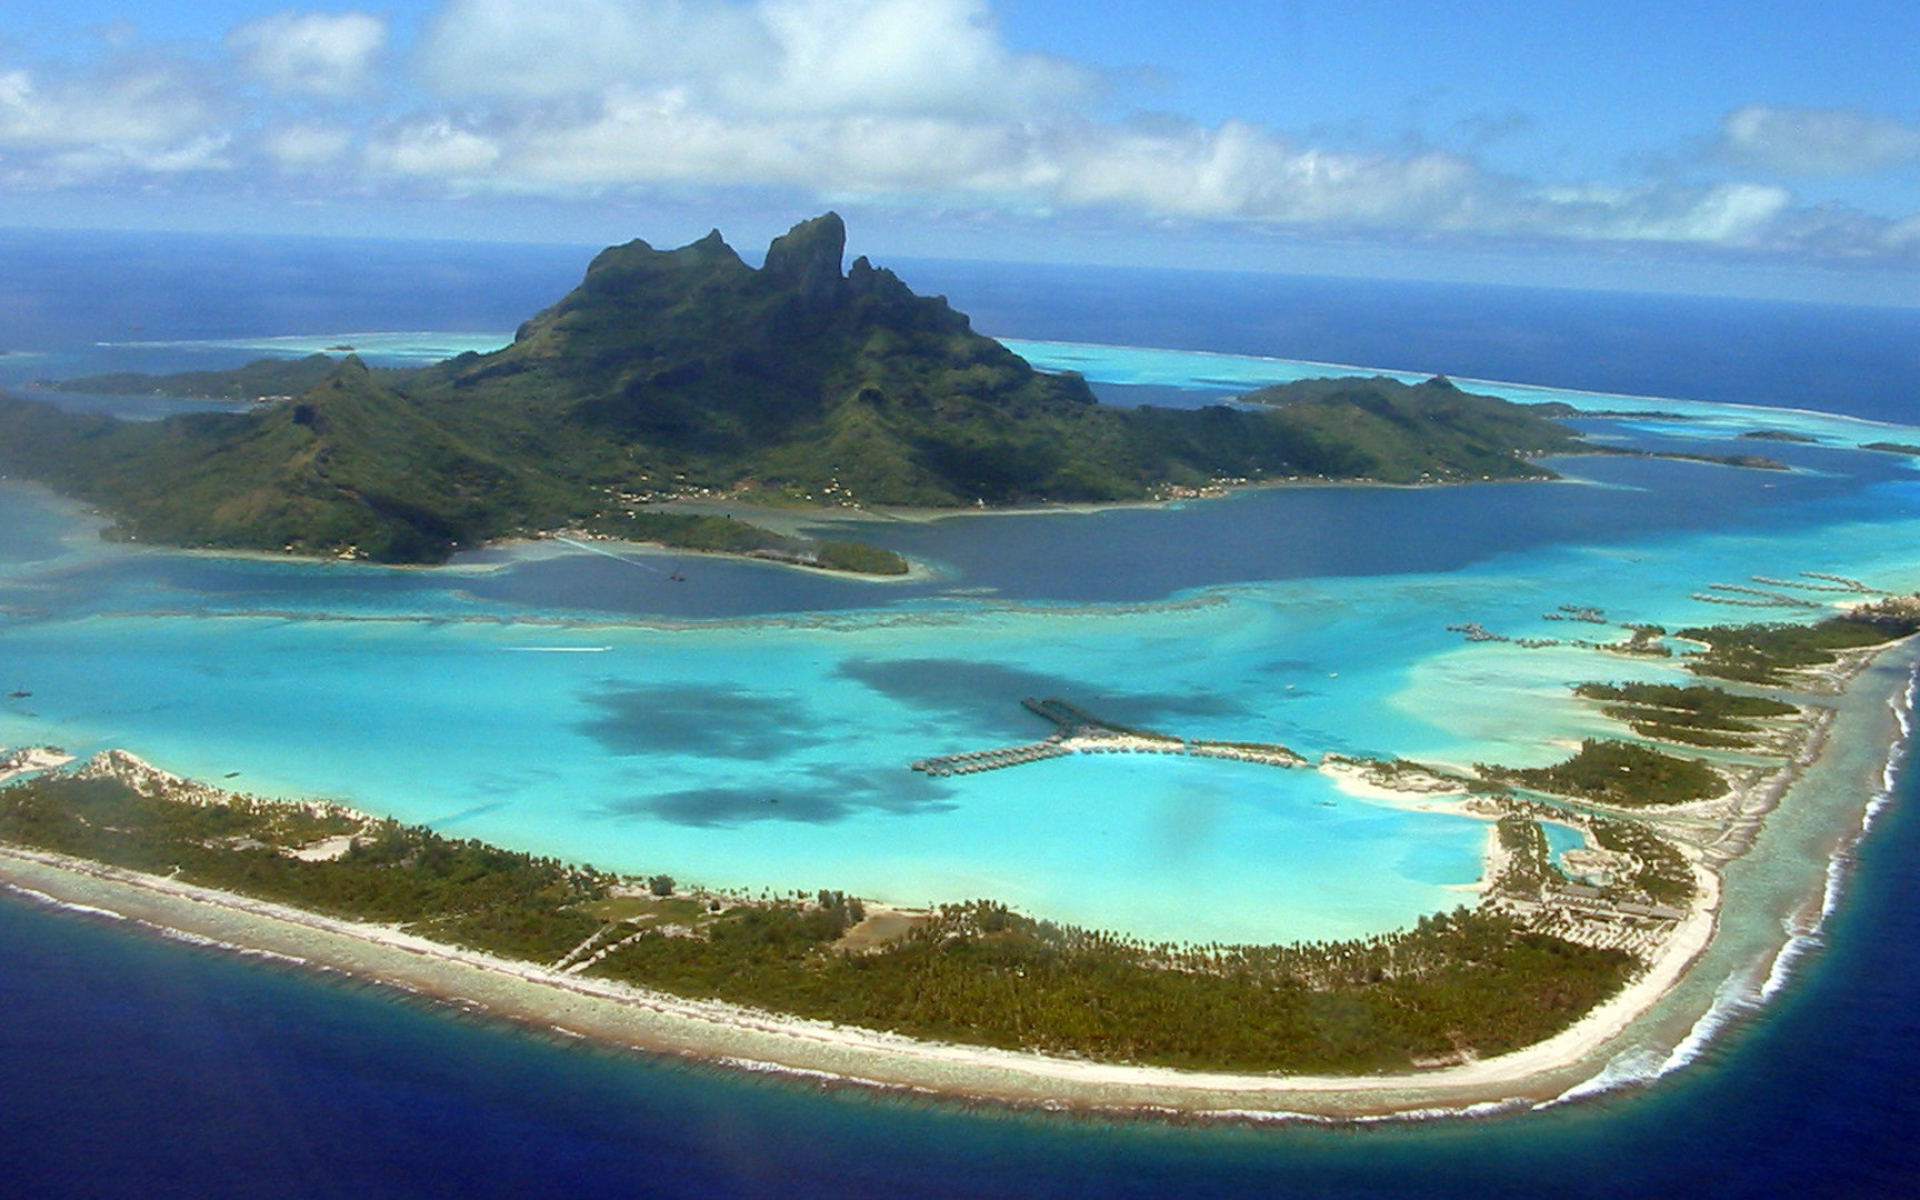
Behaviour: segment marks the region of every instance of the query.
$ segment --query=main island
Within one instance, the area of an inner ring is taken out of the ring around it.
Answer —
[[[1707,950],[1722,919],[1723,872],[1763,839],[1769,816],[1819,779],[1828,738],[1885,742],[1886,700],[1904,684],[1920,607],[1865,580],[1811,571],[1718,587],[1721,601],[1792,607],[1800,620],[1665,628],[1573,603],[1543,614],[1567,635],[1509,637],[1479,619],[1455,623],[1464,643],[1521,655],[1578,650],[1594,668],[1565,695],[1603,729],[1550,763],[1427,763],[1121,720],[1084,697],[1006,694],[1033,734],[1005,744],[930,747],[895,768],[931,781],[1035,770],[1071,756],[1226,760],[1256,771],[1319,773],[1366,802],[1450,814],[1485,826],[1484,868],[1476,891],[1406,928],[1301,944],[1152,941],[1065,924],[982,897],[915,905],[833,889],[772,896],[532,854],[315,800],[284,801],[178,777],[121,750],[70,763],[56,747],[19,748],[5,759],[0,828],[13,886],[214,940],[395,982],[512,1017],[632,1045],[887,1086],[1086,1108],[1360,1116],[1548,1100],[1581,1086],[1629,1024],[1649,1017]],[[257,365],[224,377],[112,381],[111,388],[227,394],[251,406],[140,425],[18,400],[0,405],[3,465],[98,507],[119,540],[317,558],[428,564],[491,540],[542,536],[611,547],[643,540],[858,574],[900,574],[901,556],[857,541],[799,539],[734,516],[805,504],[863,518],[885,511],[1170,501],[1265,483],[1548,480],[1540,455],[1597,452],[1556,416],[1433,381],[1323,380],[1200,410],[1110,409],[1073,376],[1045,376],[863,259],[843,273],[844,228],[831,215],[795,228],[750,269],[716,235],[674,252],[635,243],[602,253],[577,291],[526,323],[508,348],[411,373],[370,369],[354,358]],[[1647,662],[1694,676],[1687,684],[1636,680]],[[1714,469],[1780,469],[1772,460],[1729,454]]]

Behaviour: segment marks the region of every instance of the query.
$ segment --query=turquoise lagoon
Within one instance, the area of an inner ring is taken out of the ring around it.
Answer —
[[[748,891],[836,888],[903,905],[991,896],[1046,918],[1168,940],[1226,942],[1364,936],[1473,899],[1487,827],[1475,819],[1345,794],[1318,772],[1162,756],[1080,755],[979,775],[933,779],[908,769],[915,759],[1040,739],[1050,728],[1019,706],[1023,696],[1061,695],[1109,719],[1196,738],[1280,742],[1301,752],[1537,765],[1620,728],[1567,692],[1582,679],[1679,678],[1675,668],[1563,643],[1618,638],[1620,629],[1549,617],[1568,607],[1603,609],[1610,622],[1688,623],[1807,617],[1842,598],[1802,571],[1849,577],[1889,591],[1920,589],[1920,478],[1907,457],[1856,450],[1867,441],[1920,442],[1920,430],[1808,412],[1471,384],[1515,398],[1642,415],[1583,422],[1593,436],[1640,446],[1760,451],[1793,463],[1788,473],[1626,458],[1556,460],[1568,482],[1431,489],[1281,488],[1158,508],[863,523],[860,533],[931,562],[938,578],[913,585],[827,580],[774,567],[622,549],[613,557],[555,544],[488,550],[433,571],[206,556],[97,542],[86,516],[29,488],[0,487],[0,685],[32,693],[0,707],[0,745],[58,743],[79,754],[120,745],[177,771],[265,794],[320,796],[465,835],[617,869]],[[1328,372],[1322,364],[1030,341],[1014,345],[1042,366],[1079,369],[1095,382],[1215,393]],[[364,334],[266,340],[286,354],[348,343],[403,360],[420,338]],[[1560,638],[1552,649],[1467,641],[1445,627],[1469,620],[1512,638]],[[1740,586],[1790,595],[1796,604],[1749,608]],[[1812,443],[1739,441],[1755,429],[1791,432]],[[487,336],[433,334],[431,347],[482,345]]]

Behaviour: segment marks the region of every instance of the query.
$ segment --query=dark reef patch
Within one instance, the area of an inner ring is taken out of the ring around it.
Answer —
[[[920,775],[904,771],[816,768],[800,773],[792,785],[772,788],[711,787],[691,789],[629,799],[606,806],[609,815],[655,817],[675,824],[702,827],[733,827],[765,820],[821,825],[835,823],[866,811],[879,811],[903,816],[952,810],[951,788]]]
[[[576,726],[610,752],[626,756],[675,753],[765,762],[792,752],[816,721],[805,703],[738,688],[694,683],[641,686],[613,686],[585,698],[602,714]]]
[[[1033,717],[1018,706],[1027,697],[1057,697],[1083,707],[1101,719],[1119,724],[1149,727],[1198,719],[1248,716],[1248,710],[1240,704],[1200,691],[1189,693],[1155,693],[1130,691],[1111,685],[1039,673],[999,664],[955,659],[850,660],[839,669],[840,676],[857,681],[905,705],[968,721],[985,736],[1031,737],[1038,728]]]

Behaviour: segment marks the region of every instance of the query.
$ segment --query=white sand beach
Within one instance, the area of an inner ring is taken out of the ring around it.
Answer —
[[[451,947],[387,927],[342,920],[181,882],[47,853],[0,847],[0,880],[29,894],[239,948],[279,956],[480,1008],[500,1017],[642,1049],[865,1084],[1054,1107],[1226,1114],[1266,1113],[1358,1117],[1552,1097],[1579,1081],[1579,1067],[1658,999],[1706,944],[1713,927],[1712,912],[1703,905],[1644,977],[1564,1033],[1524,1051],[1428,1073],[1354,1077],[1233,1075],[1116,1065],[933,1042],[781,1016],[717,1002],[689,1000]]]

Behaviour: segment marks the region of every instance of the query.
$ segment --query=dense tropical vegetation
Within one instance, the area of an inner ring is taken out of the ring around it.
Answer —
[[[1647,746],[1617,740],[1589,738],[1574,756],[1545,768],[1516,768],[1482,764],[1477,769],[1490,781],[1621,807],[1642,807],[1677,804],[1721,796],[1729,789],[1725,780],[1702,760],[1678,758]]]
[[[1715,687],[1630,682],[1625,684],[1585,683],[1573,689],[1581,697],[1602,702],[1602,712],[1628,724],[1636,733],[1653,739],[1714,748],[1751,748],[1760,744],[1766,731],[1761,722],[1798,713],[1796,705],[1770,697],[1737,695]]]
[[[1760,684],[1783,685],[1791,682],[1793,672],[1830,665],[1844,652],[1870,648],[1920,632],[1920,606],[1912,598],[1895,597],[1862,606],[1812,624],[1758,624],[1697,627],[1679,630],[1675,636],[1704,644],[1706,650],[1687,659],[1687,666],[1697,674]]]
[[[986,901],[942,906],[901,937],[862,952],[842,947],[840,938],[865,915],[860,902],[835,891],[758,900],[682,893],[663,875],[636,886],[581,867],[314,805],[146,792],[118,779],[54,773],[0,788],[0,838],[356,919],[395,923],[434,939],[546,964],[587,961],[586,971],[694,997],[714,997],[806,1016],[924,1036],[1125,1061],[1253,1071],[1374,1071],[1497,1053],[1551,1036],[1615,990],[1637,967],[1632,956],[1527,932],[1499,913],[1465,910],[1424,918],[1412,929],[1345,942],[1279,946],[1149,944],[1039,921]],[[298,847],[356,830],[351,849],[327,860],[295,857]]]

